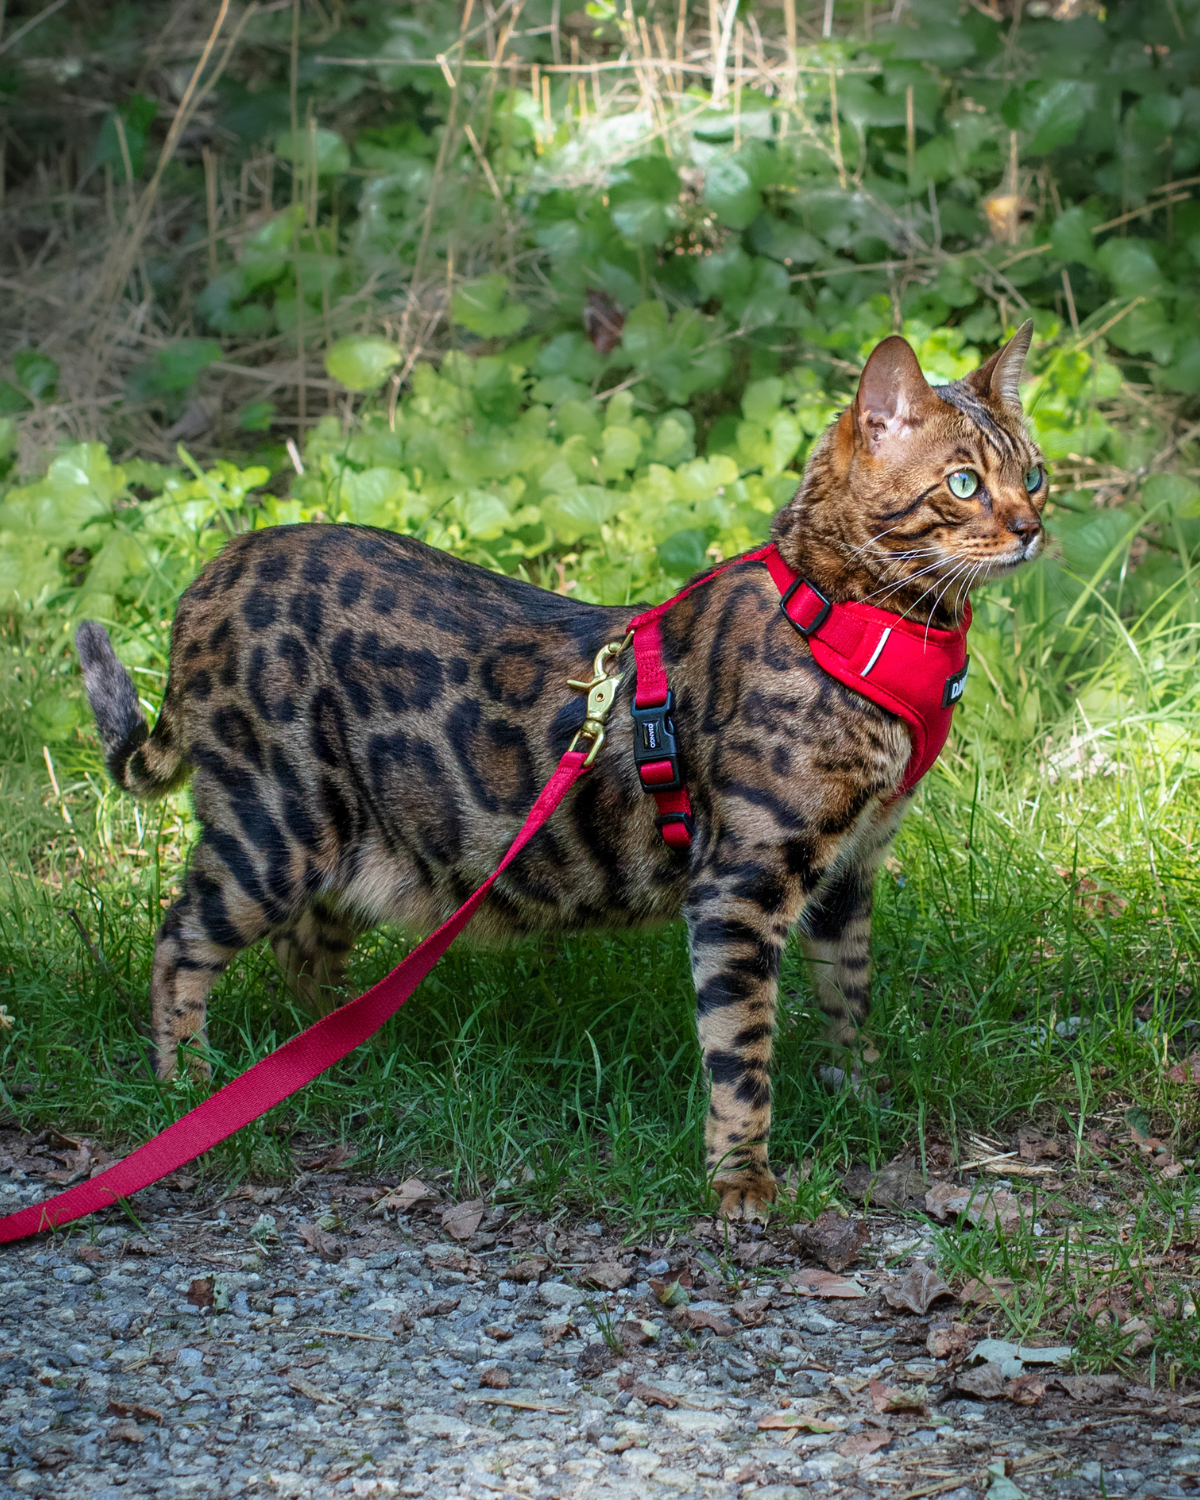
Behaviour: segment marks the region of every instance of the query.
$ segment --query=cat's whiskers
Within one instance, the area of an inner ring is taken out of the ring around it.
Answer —
[[[932,619],[943,598],[956,579],[966,574],[968,579],[968,587],[978,565],[967,559],[962,562],[957,570],[947,581],[935,600],[930,612],[930,617],[926,624],[926,641],[928,637],[928,632],[932,625]],[[956,606],[956,616],[959,608]]]
[[[935,562],[904,576],[894,583],[865,596],[864,602],[877,599],[886,599],[900,590],[923,576],[940,568],[948,560],[944,555],[940,554]],[[924,593],[921,598],[925,597]]]
[[[852,557],[864,551],[880,542],[885,537],[899,529],[899,524],[877,534],[858,546],[851,548],[850,555]]]
[[[970,565],[969,560],[958,560],[947,579],[937,579],[926,589],[919,596],[902,614],[900,618],[905,618],[912,612],[919,608],[923,601],[931,595],[939,583],[943,583],[942,594]],[[930,619],[926,621],[926,629],[930,628],[932,623],[932,615],[936,610],[938,601],[936,599],[930,610]]]
[[[897,525],[877,534],[858,546],[851,549],[849,554],[852,558],[857,554],[864,552],[869,548],[875,547],[887,536],[900,529],[900,524]],[[901,556],[906,554],[889,553],[886,549],[878,549],[877,555],[882,557],[895,556]]]
[[[979,575],[987,565],[982,561],[977,564],[973,573],[964,585],[960,586],[956,602],[956,611],[961,611],[965,595],[969,594],[976,582]]]

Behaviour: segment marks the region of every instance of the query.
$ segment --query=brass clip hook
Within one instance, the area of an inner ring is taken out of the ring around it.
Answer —
[[[607,669],[610,665],[615,668],[621,654],[632,639],[632,632],[623,641],[606,643],[594,658],[592,679],[587,681],[570,679],[567,685],[573,689],[587,693],[587,709],[584,723],[572,740],[568,750],[574,751],[581,737],[590,738],[591,744],[584,764],[587,768],[592,765],[604,741],[606,720],[613,706],[621,678],[619,669],[610,673]]]

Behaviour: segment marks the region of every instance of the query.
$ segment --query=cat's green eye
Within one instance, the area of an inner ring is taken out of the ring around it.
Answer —
[[[971,498],[977,491],[980,484],[979,476],[972,471],[962,470],[950,474],[947,481],[949,489],[954,496],[961,499]]]
[[[1040,466],[1029,469],[1025,476],[1025,487],[1028,493],[1032,494],[1039,490],[1043,481],[1043,473]]]

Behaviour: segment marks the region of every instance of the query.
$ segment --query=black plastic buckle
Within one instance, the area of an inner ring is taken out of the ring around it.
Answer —
[[[691,839],[694,835],[694,829],[692,815],[680,812],[659,815],[656,819],[656,828],[661,833],[664,827],[682,825]]]
[[[642,780],[643,789],[648,793],[674,791],[681,788],[683,784],[678,761],[678,753],[673,716],[674,702],[673,692],[669,688],[664,704],[640,709],[634,702],[630,712],[635,723],[634,736],[634,759],[641,779],[643,764],[666,761],[670,762],[673,775],[669,782],[650,784]]]
[[[781,597],[780,608],[788,622],[806,639],[820,629],[829,617],[833,607],[832,603],[813,585],[805,579],[797,578]],[[791,617],[787,609],[788,603],[795,592],[806,584],[821,602],[822,607],[811,624],[806,626]]]

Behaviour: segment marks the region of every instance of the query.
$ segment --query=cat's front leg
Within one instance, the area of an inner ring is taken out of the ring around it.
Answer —
[[[815,1000],[827,1018],[826,1039],[834,1054],[834,1065],[821,1070],[823,1079],[833,1086],[861,1087],[859,1063],[879,1060],[866,1028],[870,1009],[870,950],[874,887],[878,869],[892,843],[910,799],[905,797],[882,812],[877,825],[846,862],[837,864],[822,881],[803,912],[800,925],[801,945],[808,961]]]
[[[788,870],[781,850],[766,858],[758,851],[731,867],[714,858],[693,879],[686,905],[698,1006],[698,1030],[704,1065],[710,1077],[710,1100],[706,1131],[706,1167],[724,1217],[757,1218],[776,1196],[776,1181],[769,1167],[767,1142],[771,1117],[770,1062],[773,1042],[780,961],[787,937],[804,899],[802,882]]]

